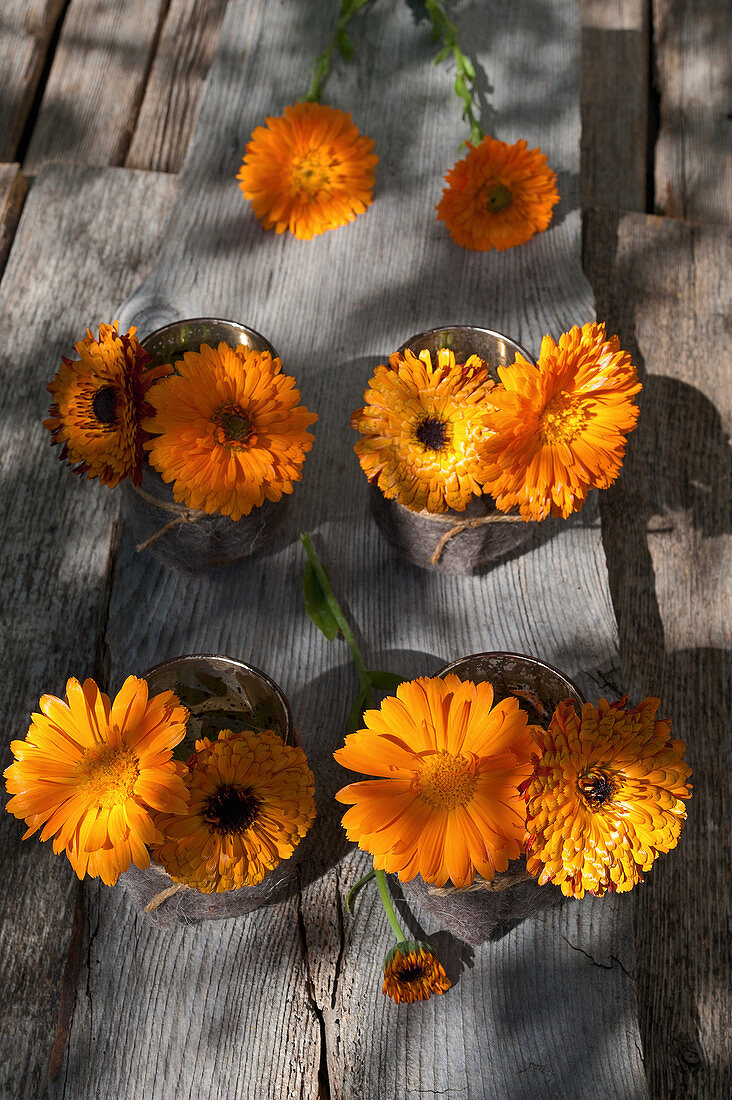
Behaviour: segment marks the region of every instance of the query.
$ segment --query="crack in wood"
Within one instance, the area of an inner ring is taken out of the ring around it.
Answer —
[[[306,975],[306,989],[309,1005],[318,1023],[320,1047],[319,1052],[318,1081],[318,1100],[331,1100],[331,1090],[328,1063],[327,1037],[324,1012],[318,1004],[310,964],[306,928],[303,914],[302,897],[302,885],[300,869],[298,868],[297,915],[299,939],[302,952]]]
[[[51,1080],[55,1082],[60,1071],[66,1051],[71,1024],[76,1003],[77,988],[83,952],[84,926],[84,886],[79,880],[76,890],[76,900],[65,969],[62,984],[57,1032],[50,1059],[49,1074]]]
[[[618,957],[614,955],[610,955],[610,962],[606,964],[595,959],[593,955],[576,944],[572,943],[570,939],[562,934],[562,938],[567,943],[569,947],[586,957],[594,966],[607,970],[612,970],[615,963],[631,981],[635,982],[635,976],[629,971]]]

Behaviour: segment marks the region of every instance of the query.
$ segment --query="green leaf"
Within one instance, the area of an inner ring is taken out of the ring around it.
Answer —
[[[368,872],[352,886],[347,895],[346,902],[346,909],[353,915],[355,899],[362,888],[375,877],[376,871],[373,869]]]
[[[359,729],[363,712],[367,702],[369,694],[369,685],[367,684],[361,687],[350,709],[347,717],[345,730],[346,734],[352,733]]]
[[[450,55],[451,51],[449,46],[443,46],[434,57],[434,64],[437,65],[441,63],[447,59]]]
[[[339,626],[328,604],[326,596],[311,563],[307,561],[304,568],[302,585],[305,608],[307,613],[313,622],[330,641],[339,633]]]
[[[378,690],[395,690],[401,683],[405,682],[405,678],[399,674],[387,671],[375,670],[369,670],[368,675],[371,685]]]

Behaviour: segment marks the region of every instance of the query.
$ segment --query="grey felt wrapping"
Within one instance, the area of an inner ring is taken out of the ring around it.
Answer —
[[[445,544],[437,560],[431,561],[443,536],[462,521],[492,515],[499,516],[491,498],[486,496],[474,498],[463,512],[452,510],[435,516],[421,512],[413,512],[394,500],[387,500],[376,486],[371,486],[370,502],[372,514],[383,536],[399,554],[414,564],[429,570],[458,575],[472,575],[480,572],[529,540],[537,524],[506,518],[455,533]]]
[[[146,912],[146,916],[158,926],[171,928],[181,924],[188,925],[207,920],[215,920],[246,915],[262,906],[281,900],[297,888],[296,854],[280,864],[259,885],[216,893],[204,893],[199,890],[186,887],[175,893],[149,912],[145,908],[164,891],[176,884],[162,868],[153,862],[145,869],[133,866],[118,879],[135,904]]]
[[[287,510],[288,497],[283,497],[278,503],[267,501],[237,522],[224,515],[204,515],[192,522],[180,522],[163,532],[163,528],[184,511],[175,501],[171,489],[157,472],[145,464],[141,488],[146,495],[160,500],[163,506],[159,508],[139,494],[132,485],[125,483],[123,497],[123,514],[138,545],[158,535],[141,553],[150,553],[169,566],[191,575],[201,574],[217,566],[241,560],[267,548],[279,548],[278,534]]]
[[[445,929],[460,939],[474,946],[499,937],[510,930],[516,923],[544,909],[552,908],[561,903],[564,895],[553,885],[539,886],[535,879],[526,880],[499,891],[479,890],[454,892],[447,894],[436,893],[419,875],[411,882],[402,884],[402,890],[407,901],[416,902],[435,917]],[[509,873],[526,865],[522,859],[509,864]]]

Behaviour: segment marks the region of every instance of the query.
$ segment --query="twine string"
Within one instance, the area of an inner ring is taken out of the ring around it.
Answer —
[[[493,512],[483,517],[467,518],[454,522],[452,517],[426,512],[422,512],[421,516],[430,520],[443,523],[452,523],[451,528],[442,535],[430,558],[431,564],[436,564],[440,559],[446,545],[451,539],[467,530],[474,529],[494,523],[517,522],[524,523],[528,522],[521,515]]]
[[[175,883],[164,889],[152,897],[150,901],[145,905],[144,909],[146,913],[153,913],[157,908],[174,895],[190,888],[184,883]],[[167,873],[164,868],[151,860],[150,869],[162,876],[168,877]]]
[[[158,893],[149,901],[145,907],[145,912],[150,913],[154,911],[167,900],[179,892],[188,889],[188,885],[181,883],[175,883],[175,884]]]
[[[170,520],[148,538],[136,546],[136,552],[138,553],[146,549],[153,544],[166,533],[173,528],[181,524],[196,523],[209,514],[204,511],[192,509],[180,504],[162,500],[149,494],[137,486],[133,485],[133,489],[142,499],[163,511],[175,514],[174,518]]]

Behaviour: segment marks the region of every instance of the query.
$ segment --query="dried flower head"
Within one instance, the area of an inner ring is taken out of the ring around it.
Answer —
[[[528,150],[526,141],[520,140],[512,145],[487,136],[476,146],[467,141],[468,153],[446,175],[447,186],[437,207],[437,219],[444,221],[452,238],[461,246],[473,250],[503,250],[525,243],[538,232],[545,230],[551,221],[553,208],[559,200],[555,173],[548,167],[546,156],[538,149]]]
[[[142,348],[135,335],[135,328],[120,336],[117,321],[113,325],[101,324],[98,341],[88,329],[87,336],[75,345],[80,358],[74,361],[63,356],[63,365],[48,387],[54,399],[44,426],[52,433],[53,443],[63,445],[59,458],[75,465],[75,472],[99,479],[111,489],[128,476],[139,486],[141,479],[145,435],[140,426],[141,420],[151,412],[145,398],[151,385],[166,372],[168,368],[149,368],[150,357]]]
[[[616,478],[623,462],[627,435],[635,426],[639,410],[632,399],[642,388],[629,355],[620,349],[617,337],[607,338],[604,324],[588,323],[562,335],[557,345],[548,335],[543,339],[537,367],[518,354],[513,365],[497,369],[501,380],[491,394],[494,433],[485,441],[482,457],[490,469],[485,488],[495,497],[498,508],[504,512],[517,505],[524,519],[542,520],[551,515],[567,516],[582,506],[590,489],[608,487]]]
[[[283,117],[267,117],[266,126],[256,126],[237,177],[245,197],[251,201],[256,217],[263,221],[264,228],[281,233],[287,229],[298,238],[307,239],[352,221],[371,204],[374,181],[374,168],[379,158],[372,153],[375,142],[359,133],[349,114],[318,103],[300,102],[285,108]]]
[[[601,896],[607,891],[626,892],[643,879],[642,873],[651,867],[658,853],[670,851],[677,843],[686,815],[684,803],[692,791],[688,783],[691,771],[684,759],[684,743],[670,738],[670,723],[654,719],[660,700],[648,698],[632,709],[626,709],[626,698],[612,705],[602,698],[596,708],[585,703],[580,717],[570,701],[559,704],[547,731],[536,730],[538,754],[533,755],[534,771],[521,788],[527,803],[526,829],[527,869],[542,885],[552,881],[567,895],[581,898],[586,891]]]
[[[364,715],[365,728],[345,738],[345,745],[333,755],[345,768],[380,778],[349,784],[335,795],[337,800],[351,806],[342,819],[348,837],[374,856],[374,868],[396,873],[402,881],[410,881],[419,873],[425,881],[442,887],[449,878],[456,887],[470,886],[477,873],[490,880],[520,854],[524,828],[524,808],[517,787],[530,773],[529,755],[533,747],[532,730],[516,699],[510,697],[494,705],[494,693],[489,683],[462,682],[455,674],[439,678],[422,678],[399,685],[395,697],[386,697],[379,710],[367,710]]]
[[[273,730],[234,732],[223,729],[214,743],[206,737],[196,742],[196,751],[186,780],[191,804],[186,818],[160,814],[155,821],[166,839],[153,855],[175,881],[184,883],[209,894],[258,884],[283,860],[289,857],[307,832],[315,817],[314,778],[301,748],[287,745]]]
[[[452,351],[440,348],[435,365],[426,349],[417,357],[409,350],[391,355],[388,366],[379,365],[364,394],[365,405],[353,413],[350,426],[363,436],[353,447],[370,482],[377,485],[387,499],[396,499],[412,511],[446,512],[449,507],[463,511],[474,496],[480,496],[489,468],[482,458],[482,445],[490,432],[490,408],[486,400],[494,385],[482,360],[472,355],[465,364],[458,364]]]
[[[383,993],[399,1004],[427,1000],[434,994],[441,995],[449,989],[451,985],[442,965],[430,946],[422,941],[404,941],[394,946],[386,955],[383,965],[384,976]]]
[[[299,480],[306,453],[312,448],[313,436],[306,430],[318,417],[299,404],[300,394],[293,378],[281,373],[281,362],[267,351],[259,352],[241,345],[236,350],[221,342],[216,349],[202,344],[199,352],[188,352],[175,365],[176,372],[157,384],[149,397],[155,413],[143,426],[155,436],[145,444],[151,465],[171,484],[176,501],[211,514],[218,512],[237,520],[268,500],[277,501],[293,491],[293,482]]]
[[[13,795],[7,805],[8,811],[28,824],[24,839],[42,828],[41,841],[52,839],[55,853],[65,852],[80,879],[87,873],[111,886],[132,863],[145,868],[150,862],[148,846],[163,840],[152,821],[151,810],[173,815],[186,813],[187,795],[180,773],[182,769],[172,758],[172,749],[184,738],[188,712],[171,690],[149,698],[147,682],[130,675],[112,703],[90,678],[82,685],[73,677],[66,684],[66,701],[50,695],[41,696],[39,713],[34,714],[25,740],[11,742],[15,761],[4,773],[8,792]]]

